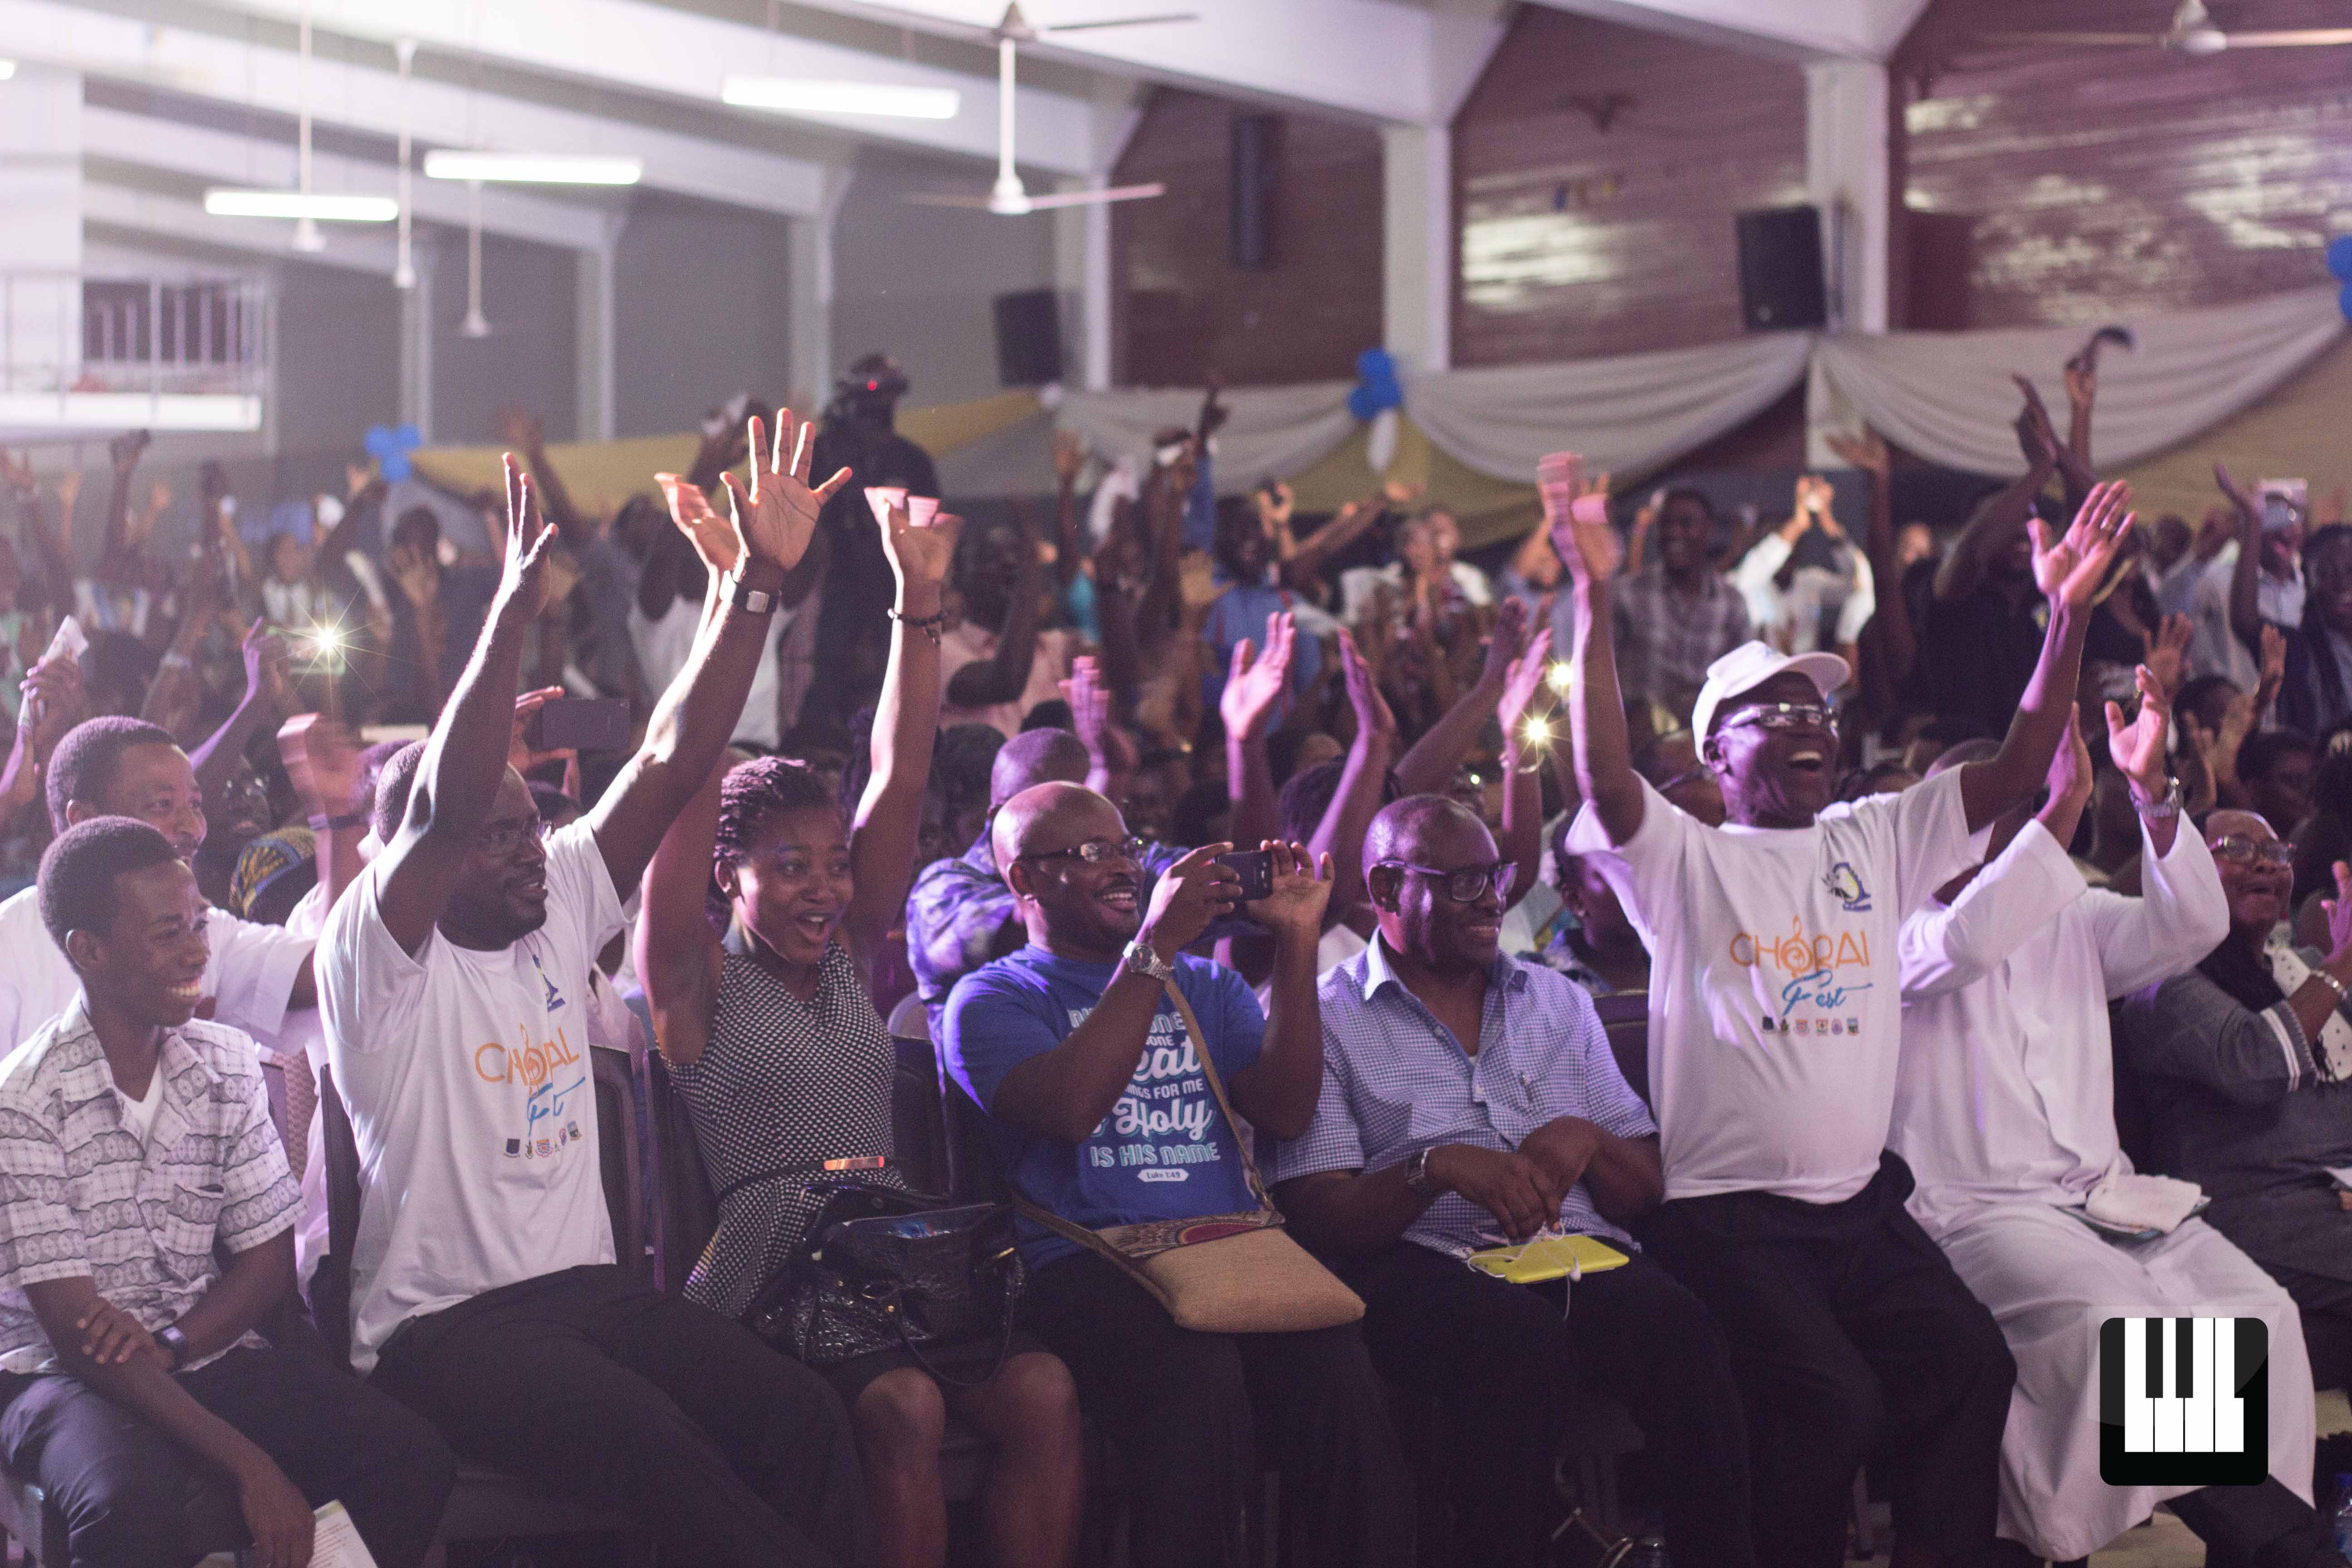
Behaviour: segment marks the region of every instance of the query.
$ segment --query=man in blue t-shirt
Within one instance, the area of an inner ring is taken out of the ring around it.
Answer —
[[[1274,1136],[1297,1137],[1309,1126],[1320,1091],[1323,1046],[1315,990],[1316,947],[1331,874],[1295,846],[1276,845],[1273,893],[1243,908],[1277,943],[1266,1016],[1238,974],[1181,952],[1237,900],[1238,880],[1212,844],[1188,853],[1160,875],[1143,909],[1140,851],[1111,802],[1078,785],[1053,782],[1022,792],[999,809],[991,835],[995,864],[1013,895],[1029,944],[962,979],[948,1001],[944,1038],[950,1069],[985,1110],[1013,1188],[1027,1201],[1087,1228],[1254,1209],[1237,1130],[1223,1118],[1163,981],[1173,981],[1198,1020],[1205,1048],[1237,1111]],[[1027,1321],[1069,1365],[1089,1410],[1114,1434],[1132,1479],[1137,1568],[1240,1568],[1242,1509],[1255,1484],[1257,1417],[1282,1457],[1286,1521],[1295,1519],[1304,1563],[1338,1568],[1411,1563],[1414,1541],[1409,1478],[1386,1415],[1384,1394],[1355,1326],[1287,1334],[1213,1335],[1180,1329],[1156,1298],[1103,1258],[1024,1220],[1021,1246],[1034,1272],[1024,1304]]]

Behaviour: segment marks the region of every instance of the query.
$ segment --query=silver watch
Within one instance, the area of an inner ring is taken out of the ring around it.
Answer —
[[[2159,799],[2144,804],[2135,801],[2136,810],[2144,820],[2161,820],[2178,817],[2184,799],[2183,786],[2178,778],[2171,778],[2165,793]]]
[[[1427,1168],[1433,1146],[1422,1148],[1407,1163],[1405,1177],[1406,1185],[1414,1196],[1427,1202],[1440,1195],[1435,1183],[1429,1177]]]
[[[1139,940],[1127,944],[1122,955],[1122,967],[1130,972],[1145,975],[1156,981],[1164,983],[1172,979],[1176,973],[1174,965],[1161,960],[1149,944]]]

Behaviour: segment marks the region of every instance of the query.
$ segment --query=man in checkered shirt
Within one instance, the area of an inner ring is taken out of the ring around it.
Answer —
[[[1622,1226],[1660,1201],[1664,1189],[1655,1124],[1620,1071],[1589,994],[1564,976],[1499,952],[1499,930],[1513,870],[1477,815],[1445,797],[1422,795],[1387,805],[1368,830],[1362,858],[1380,931],[1368,951],[1326,973],[1318,989],[1326,1057],[1320,1096],[1307,1133],[1280,1145],[1270,1166],[1277,1199],[1300,1237],[1328,1258],[1366,1302],[1363,1335],[1383,1375],[1440,1404],[1455,1522],[1449,1563],[1541,1562],[1556,1516],[1550,1492],[1553,1424],[1593,1384],[1625,1403],[1644,1433],[1674,1560],[1717,1568],[1751,1568],[1747,1450],[1741,1408],[1723,1337],[1701,1302],[1638,1248]],[[1601,1237],[1631,1260],[1578,1281],[1515,1285],[1466,1266],[1469,1253],[1549,1228]]]
[[[189,1491],[226,1480],[254,1542],[257,1568],[291,1568],[310,1558],[315,1506],[340,1500],[382,1568],[413,1568],[426,1553],[455,1475],[454,1458],[425,1419],[316,1354],[273,1347],[254,1331],[294,1287],[293,1228],[301,1200],[271,1117],[256,1044],[238,1029],[194,1019],[208,955],[206,900],[163,834],[136,819],[100,816],[68,828],[44,855],[37,888],[45,923],[81,983],[64,1010],[0,1064],[0,1458],[16,1475],[37,1482],[65,1515],[74,1564],[173,1568],[187,1560],[181,1531]]]

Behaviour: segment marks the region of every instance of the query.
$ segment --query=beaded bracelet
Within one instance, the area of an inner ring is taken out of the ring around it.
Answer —
[[[935,645],[941,642],[946,613],[941,611],[924,617],[910,617],[892,606],[885,612],[894,620],[908,627],[923,631]]]

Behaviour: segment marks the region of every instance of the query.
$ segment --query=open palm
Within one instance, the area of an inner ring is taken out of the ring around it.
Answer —
[[[936,585],[946,582],[963,520],[957,515],[925,508],[928,516],[919,521],[908,505],[890,504],[879,520],[885,553],[901,585]]]
[[[1265,651],[1256,652],[1250,639],[1243,638],[1233,649],[1231,668],[1219,703],[1227,734],[1250,738],[1259,734],[1286,688],[1295,635],[1294,620],[1288,613],[1277,613],[1268,616]]]
[[[2123,538],[2136,523],[2135,516],[2125,510],[2131,493],[2127,482],[2110,481],[2093,486],[2065,534],[2053,541],[2045,524],[2038,518],[2032,521],[2033,542],[2032,568],[2038,588],[2051,600],[2078,610],[2089,605],[2103,583]]]
[[[2139,697],[2138,712],[2126,723],[2119,705],[2111,700],[2105,705],[2111,759],[2117,769],[2141,788],[2144,796],[2162,793],[2166,741],[2169,717],[2168,699],[2162,685],[2146,665],[2137,668],[2135,677]]]
[[[730,471],[723,476],[733,503],[733,520],[744,559],[765,562],[788,571],[799,563],[813,537],[822,508],[850,479],[850,470],[845,467],[814,489],[809,483],[814,427],[795,420],[790,409],[778,409],[772,439],[758,416],[750,416],[747,426],[751,480],[748,488]]]
[[[1520,742],[1522,723],[1538,691],[1543,688],[1548,668],[1552,630],[1548,625],[1538,628],[1517,658],[1509,666],[1498,714],[1507,743],[1515,745]]]
[[[709,571],[723,575],[734,571],[740,554],[736,528],[712,508],[704,490],[679,476],[664,472],[654,476],[665,495],[674,523],[688,539]]]
[[[1582,483],[1582,459],[1575,453],[1547,454],[1538,463],[1538,488],[1555,551],[1580,583],[1604,582],[1615,574],[1621,558],[1620,547],[1607,513],[1607,496],[1590,492]]]

